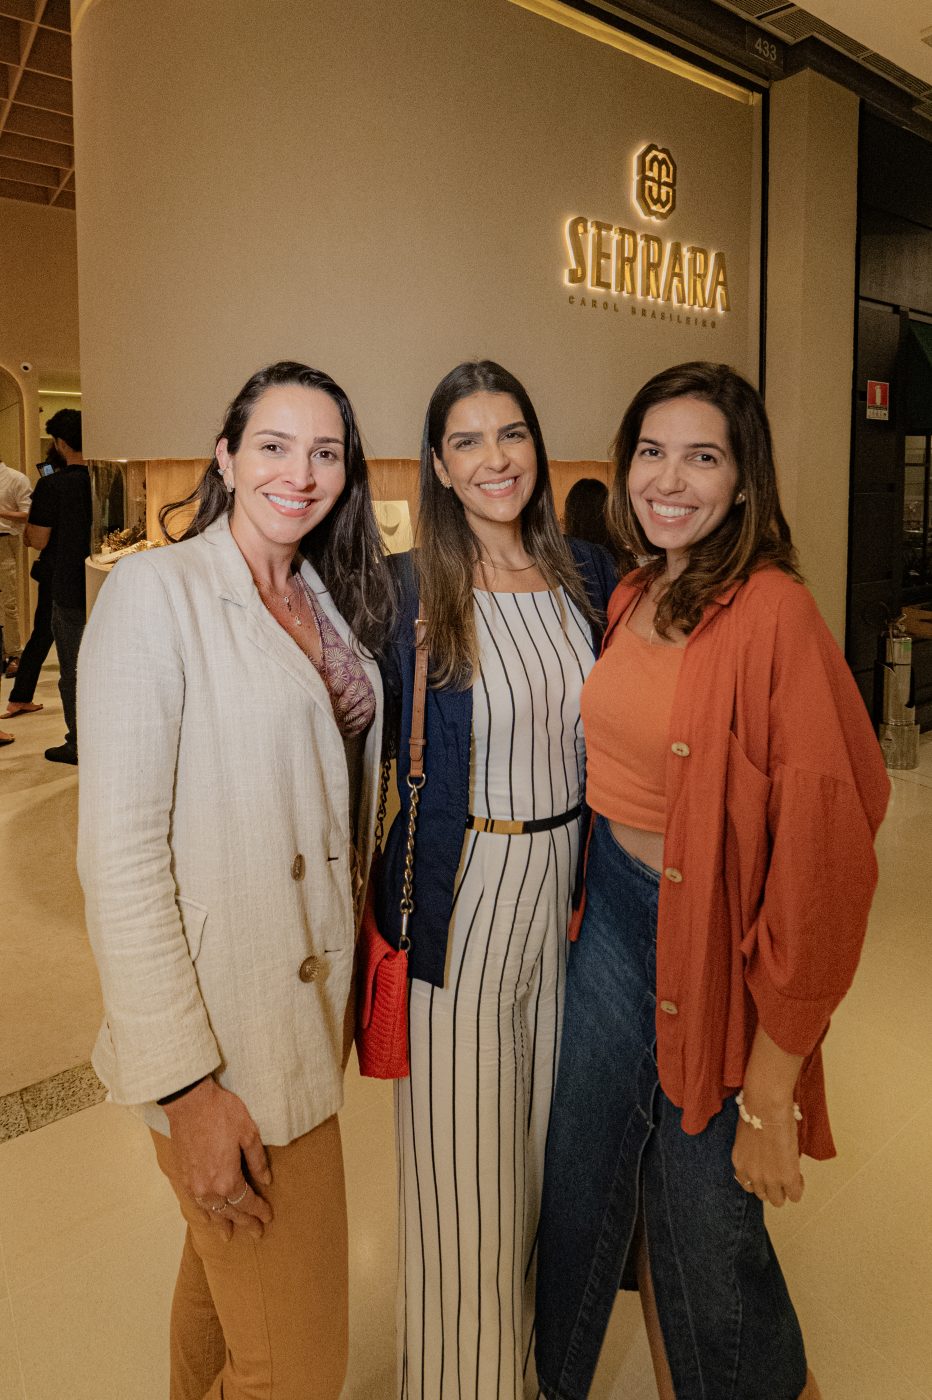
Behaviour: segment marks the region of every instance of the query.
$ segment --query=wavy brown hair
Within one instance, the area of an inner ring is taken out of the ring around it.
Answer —
[[[666,558],[647,538],[632,507],[628,490],[628,475],[647,412],[661,403],[688,396],[718,407],[726,419],[730,451],[738,471],[737,492],[744,492],[744,503],[735,502],[717,530],[691,547],[685,569],[659,594],[654,625],[658,634],[667,636],[674,626],[688,634],[696,627],[706,607],[730,584],[746,580],[752,572],[765,567],[778,567],[795,579],[800,579],[795,548],[779,501],[770,428],[762,398],[750,383],[727,365],[698,361],[675,366],[655,376],[638,391],[625,413],[612,447],[616,468],[607,511],[610,529],[621,547],[647,559],[640,569],[639,581],[646,587],[665,576]]]
[[[473,590],[476,565],[480,558],[479,544],[456,493],[441,486],[434,468],[433,457],[442,460],[443,439],[449,414],[456,402],[479,392],[511,395],[518,404],[534,444],[537,467],[535,485],[521,515],[522,543],[550,589],[562,588],[590,622],[598,622],[572,556],[559,527],[550,480],[549,465],[539,421],[527,391],[516,377],[495,362],[483,360],[462,363],[449,372],[434,390],[426,415],[421,445],[416,565],[422,611],[426,619],[432,683],[439,687],[467,688],[474,680],[478,664],[478,644],[475,626]]]
[[[299,551],[317,569],[354,636],[375,657],[383,651],[394,614],[395,590],[386,564],[371,499],[367,465],[353,409],[346,393],[325,373],[294,361],[280,361],[261,369],[249,379],[228,407],[221,430],[215,438],[215,453],[197,488],[184,500],[167,504],[158,515],[163,532],[170,541],[195,537],[216,520],[232,511],[235,496],[225,488],[216,456],[216,443],[225,438],[230,453],[235,456],[253,410],[267,388],[291,384],[328,393],[339,409],[345,432],[345,487],[331,511],[300,542]],[[181,535],[173,536],[167,524],[174,512],[196,503],[195,517]]]

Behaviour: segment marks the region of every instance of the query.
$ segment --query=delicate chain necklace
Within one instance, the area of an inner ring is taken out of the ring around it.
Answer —
[[[496,563],[490,559],[486,560],[480,556],[479,564],[483,567],[491,566],[494,571],[499,571],[513,573],[522,573],[530,570],[536,567],[536,560],[527,565],[518,567],[508,566]]]
[[[300,574],[296,573],[291,576],[293,584],[291,591],[280,594],[276,593],[270,584],[265,584],[255,579],[256,587],[262,597],[279,606],[283,606],[288,614],[287,624],[296,627],[304,627],[304,621],[300,615],[302,601],[307,607],[307,599]]]
[[[267,608],[272,611],[272,605],[285,608],[288,617],[280,619],[283,625],[293,633],[305,627],[305,620],[300,615],[302,608],[308,613],[315,630],[320,652],[319,658],[314,655],[309,638],[294,635],[294,640],[324,680],[328,682],[329,674],[322,627],[309,587],[300,572],[296,571],[292,576],[293,588],[290,593],[278,594],[268,585],[254,580],[261,597],[268,598]]]

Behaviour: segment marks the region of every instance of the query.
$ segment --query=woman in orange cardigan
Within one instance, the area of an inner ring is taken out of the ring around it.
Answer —
[[[799,1325],[764,1224],[763,1204],[801,1199],[800,1152],[822,1159],[835,1153],[826,1111],[820,1044],[856,969],[877,874],[873,843],[890,791],[880,752],[853,678],[797,572],[795,554],[778,500],[769,427],[759,394],[728,367],[695,362],[660,373],[636,395],[619,428],[610,518],[621,543],[646,560],[613,594],[602,655],[582,690],[587,743],[587,801],[594,812],[580,937],[570,957],[560,1065],[547,1153],[538,1265],[537,1366],[547,1400],[582,1400],[588,1393],[616,1291],[638,1281],[661,1395],[679,1400],[795,1400],[819,1395],[807,1367]]]

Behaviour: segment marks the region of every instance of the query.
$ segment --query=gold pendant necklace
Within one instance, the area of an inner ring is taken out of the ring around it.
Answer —
[[[294,627],[304,627],[304,622],[299,613],[303,592],[300,586],[300,574],[296,574],[291,577],[296,581],[291,592],[277,595],[270,585],[261,583],[256,579],[256,585],[260,595],[268,598],[273,604],[284,607],[288,615],[288,625]]]

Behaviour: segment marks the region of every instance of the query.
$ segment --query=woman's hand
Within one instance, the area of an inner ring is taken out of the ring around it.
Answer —
[[[803,1195],[804,1181],[800,1169],[797,1126],[792,1113],[792,1101],[785,1108],[786,1121],[766,1122],[767,1126],[758,1130],[742,1120],[738,1121],[732,1158],[736,1178],[743,1188],[775,1206],[782,1206],[786,1200],[798,1202]]]
[[[257,1240],[273,1215],[269,1204],[254,1188],[255,1183],[267,1186],[272,1182],[268,1159],[255,1124],[242,1100],[208,1076],[186,1094],[165,1106],[179,1183],[187,1190],[208,1219],[216,1225],[228,1241],[236,1225],[246,1229]]]
[[[760,1129],[739,1118],[732,1156],[736,1179],[743,1188],[775,1206],[782,1206],[786,1200],[799,1202],[805,1185],[800,1170],[797,1124],[794,1117],[794,1093],[803,1058],[782,1050],[758,1024],[745,1072],[744,1083],[744,1109],[763,1123]]]

